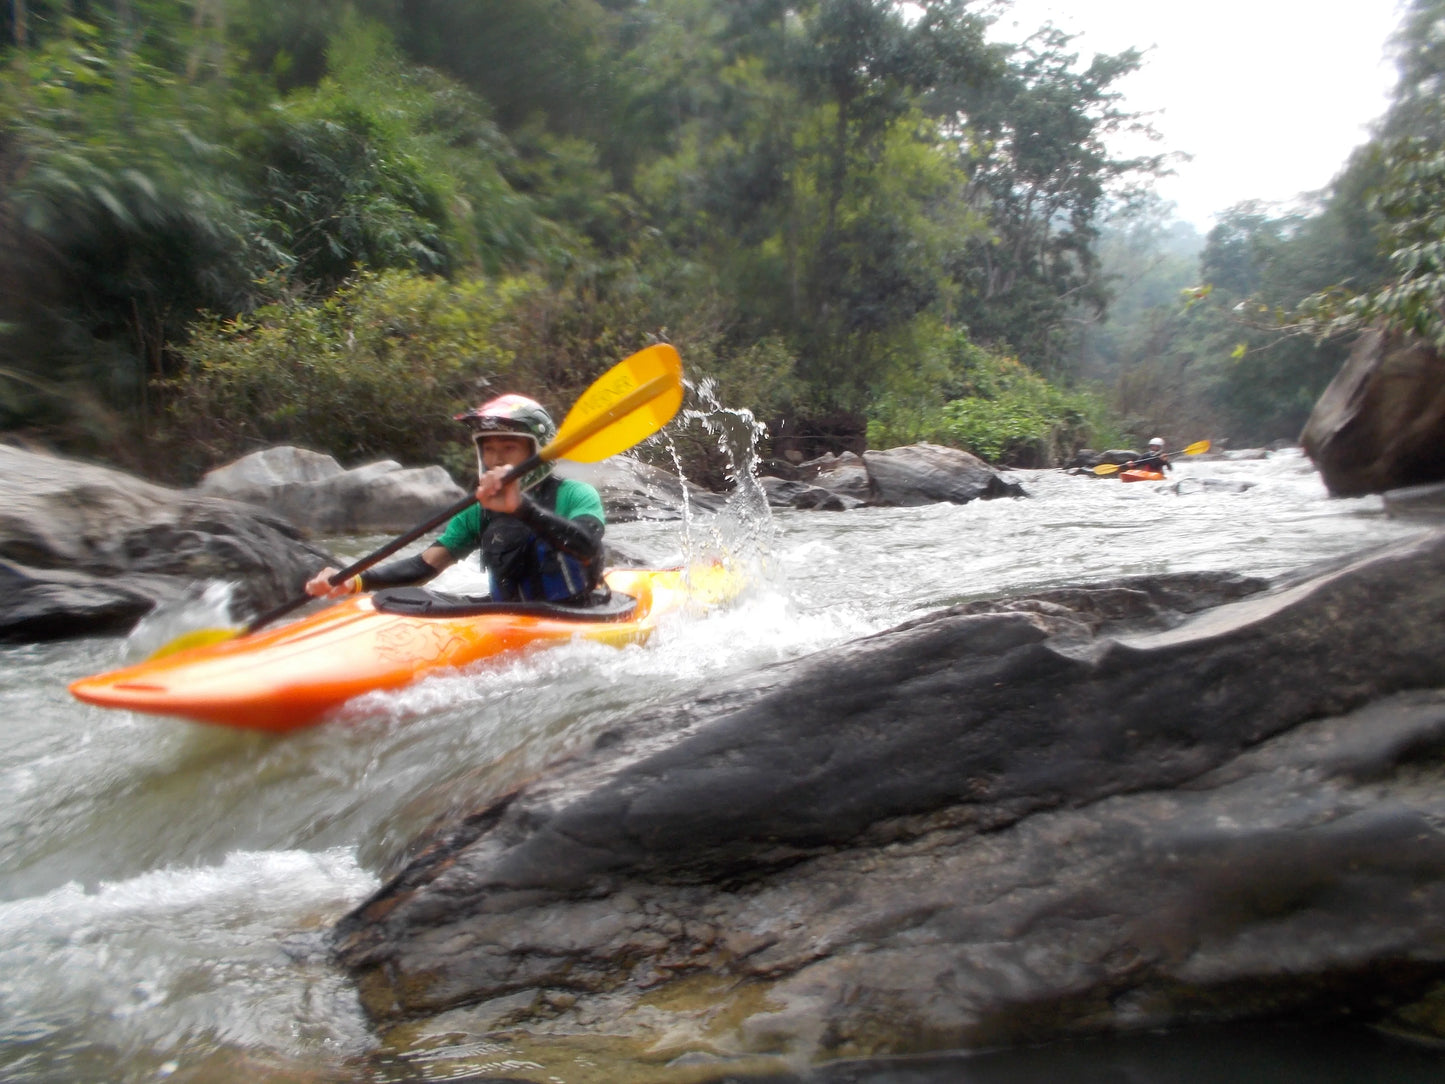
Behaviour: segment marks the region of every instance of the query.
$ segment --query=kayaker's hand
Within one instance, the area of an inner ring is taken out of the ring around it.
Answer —
[[[480,479],[476,494],[479,504],[487,510],[505,514],[514,514],[521,504],[522,494],[518,481],[513,481],[503,486],[503,481],[509,469],[508,467],[497,467],[485,473]]]
[[[352,577],[335,586],[329,579],[339,570],[328,566],[306,583],[305,590],[309,596],[321,598],[339,598],[355,593],[359,588],[359,577]]]

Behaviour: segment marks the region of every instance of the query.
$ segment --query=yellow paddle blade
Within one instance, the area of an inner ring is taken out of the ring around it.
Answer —
[[[583,462],[595,462],[622,452],[661,429],[674,417],[683,399],[681,358],[670,344],[657,344],[624,359],[592,384],[565,417],[556,437],[538,453],[543,460],[562,458]]]
[[[243,628],[238,626],[226,628],[206,628],[189,631],[169,641],[149,655],[147,659],[157,659],[189,649],[221,643],[235,638],[243,632]]]
[[[1189,455],[1194,455],[1201,454],[1210,450],[1211,445],[1211,441],[1206,439],[1194,443],[1187,446],[1182,450],[1182,454]]]
[[[1101,463],[1092,468],[1094,474],[1102,476],[1109,475],[1117,472],[1122,469],[1120,464]]]

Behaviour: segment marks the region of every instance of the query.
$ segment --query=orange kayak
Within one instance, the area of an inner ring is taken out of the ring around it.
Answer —
[[[1119,479],[1124,482],[1155,481],[1164,480],[1164,473],[1137,469],[1119,471]]]
[[[614,569],[605,575],[614,597],[607,606],[583,609],[546,604],[499,605],[410,587],[349,598],[293,623],[218,643],[196,647],[72,682],[70,693],[88,703],[235,727],[283,732],[319,723],[328,711],[365,692],[403,687],[427,674],[527,648],[559,644],[580,638],[618,645],[646,641],[660,617],[690,604],[714,604],[737,590],[732,574],[717,565],[690,569]]]

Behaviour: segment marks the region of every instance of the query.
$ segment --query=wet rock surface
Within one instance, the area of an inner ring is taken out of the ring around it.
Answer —
[[[334,930],[335,957],[353,973],[366,1010],[379,1022],[447,1013],[448,1026],[474,1032],[521,1028],[534,1035],[618,1034],[659,1056],[777,1054],[803,1060],[962,1048],[1251,1018],[1373,1019],[1445,1037],[1445,535],[1433,534],[1274,584],[1215,573],[1143,578],[956,607],[849,645],[740,679],[703,701],[656,709],[492,804],[438,826],[383,888]]]

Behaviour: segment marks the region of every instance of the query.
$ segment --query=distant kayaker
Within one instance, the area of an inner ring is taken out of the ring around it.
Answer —
[[[364,591],[425,583],[450,566],[480,548],[482,567],[489,574],[491,598],[501,601],[585,602],[602,592],[604,511],[599,491],[581,480],[553,478],[549,461],[509,484],[501,484],[508,468],[522,463],[556,436],[556,424],[539,402],[510,393],[455,416],[469,427],[477,449],[479,472],[476,504],[452,518],[438,539],[418,555],[392,561],[334,586],[328,581],[336,570],[326,567],[305,585],[311,596],[332,598]]]
[[[1163,438],[1155,436],[1149,440],[1147,453],[1137,459],[1126,463],[1124,468],[1138,470],[1153,471],[1161,474],[1173,468],[1164,450],[1165,444]]]

